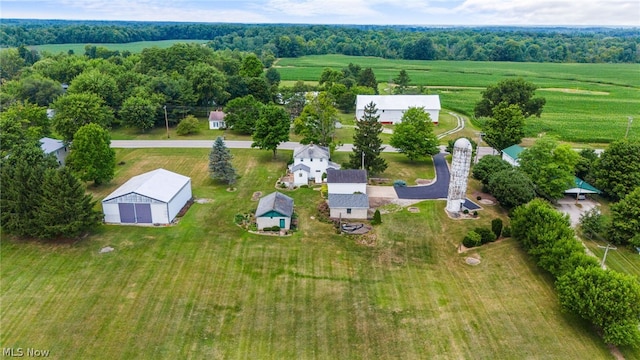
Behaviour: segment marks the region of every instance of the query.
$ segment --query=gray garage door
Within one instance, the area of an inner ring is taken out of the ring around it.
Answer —
[[[126,203],[120,203],[118,204],[119,208],[120,218],[121,223],[134,223],[136,222],[136,218],[135,213],[134,204]]]
[[[137,223],[152,223],[152,218],[150,204],[144,203],[142,204],[135,204],[135,211],[137,219]]]

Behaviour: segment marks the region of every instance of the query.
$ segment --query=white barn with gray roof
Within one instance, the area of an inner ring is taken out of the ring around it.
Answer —
[[[323,174],[326,174],[328,168],[339,169],[341,166],[330,161],[330,155],[328,147],[311,144],[306,145],[295,148],[293,155],[294,161],[290,168],[290,169],[294,176],[294,185],[301,185],[308,184],[308,180],[312,180],[316,183],[322,183]]]
[[[133,177],[105,198],[102,202],[105,223],[130,224],[170,224],[182,209],[192,197],[191,178],[163,169],[157,169],[152,171]]]
[[[277,226],[281,229],[290,229],[294,208],[294,203],[293,199],[279,192],[274,192],[265,196],[260,199],[255,215],[258,230],[271,227]]]
[[[377,107],[379,117],[378,121],[387,124],[395,124],[400,123],[404,112],[411,107],[423,108],[430,116],[432,123],[438,124],[441,107],[439,95],[357,95],[356,102],[356,119],[360,120],[364,115],[364,110],[365,106],[373,102]]]

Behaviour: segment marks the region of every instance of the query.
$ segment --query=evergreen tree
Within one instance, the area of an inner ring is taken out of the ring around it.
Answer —
[[[378,86],[377,81],[372,69],[370,67],[365,69],[359,74],[357,83],[358,85],[368,87],[374,89],[375,94],[378,94]]]
[[[226,182],[230,187],[235,183],[237,176],[235,168],[232,165],[231,161],[233,157],[223,141],[222,137],[217,137],[213,144],[209,157],[209,172],[212,179]]]
[[[59,169],[50,169],[46,171],[42,185],[42,201],[37,214],[39,222],[42,226],[37,233],[40,238],[69,237],[75,237],[86,231],[91,229],[100,224],[103,216],[101,212],[94,209],[96,203],[91,196],[85,193],[85,187],[71,172],[68,168],[64,167]]]
[[[0,164],[0,182],[2,186],[0,193],[0,221],[4,232],[19,236],[30,237],[37,236],[42,224],[38,215],[38,208],[42,201],[42,183],[46,169],[55,169],[58,165],[54,156],[46,156],[37,144],[32,143],[14,148],[10,156],[2,158]]]
[[[97,186],[114,178],[115,160],[115,151],[110,146],[111,139],[109,132],[96,124],[91,123],[83,126],[76,132],[69,156],[67,158],[67,166],[83,181],[93,181]]]
[[[379,156],[384,148],[382,145],[382,141],[379,136],[382,132],[382,124],[378,121],[379,117],[375,104],[372,102],[365,106],[363,118],[356,123],[356,130],[354,136],[353,152],[350,156],[349,166],[353,168],[365,168],[369,173],[378,174],[383,173],[387,167],[386,161]]]
[[[399,74],[398,77],[394,78],[393,81],[397,86],[394,92],[397,94],[404,94],[408,87],[411,80],[410,79],[406,71],[407,70],[402,69]]]

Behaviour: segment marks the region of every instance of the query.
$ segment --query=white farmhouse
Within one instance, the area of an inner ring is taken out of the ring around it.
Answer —
[[[439,114],[441,109],[440,100],[438,95],[357,95],[356,104],[356,119],[360,120],[364,115],[364,110],[365,106],[372,102],[376,105],[379,117],[379,122],[387,124],[395,124],[400,123],[403,115],[406,110],[411,107],[422,107],[429,114],[431,119],[434,124],[438,124],[439,118]]]
[[[53,154],[56,158],[59,165],[64,166],[66,158],[69,154],[69,150],[62,140],[53,139],[51,138],[45,137],[40,140],[41,148],[45,154]]]
[[[102,202],[105,223],[136,224],[170,224],[182,209],[192,197],[191,184],[191,178],[162,169],[155,170],[133,177],[105,198]]]
[[[294,185],[298,185],[308,184],[308,180],[313,180],[317,183],[322,183],[323,179],[323,174],[326,174],[328,168],[337,169],[341,167],[337,164],[329,161],[330,156],[328,148],[312,144],[301,146],[296,148],[293,153],[294,161],[290,168],[290,169],[294,176]]]
[[[226,114],[222,111],[211,111],[209,115],[209,129],[215,130],[220,129],[224,129],[226,128],[226,124],[224,119]]]

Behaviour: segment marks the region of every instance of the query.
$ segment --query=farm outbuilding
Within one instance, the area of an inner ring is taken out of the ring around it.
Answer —
[[[290,229],[292,216],[294,211],[294,203],[293,199],[279,192],[274,192],[260,199],[255,215],[257,227],[260,230],[267,228],[276,226],[282,229]]]
[[[192,197],[191,178],[163,169],[156,170],[133,177],[105,198],[102,202],[105,223],[136,224],[170,224]]]
[[[378,121],[385,124],[395,124],[400,123],[404,112],[411,107],[423,108],[430,116],[432,123],[438,124],[441,107],[439,95],[357,95],[356,102],[356,119],[360,120],[364,115],[364,110],[365,106],[373,102],[378,110],[377,114],[379,117]]]

